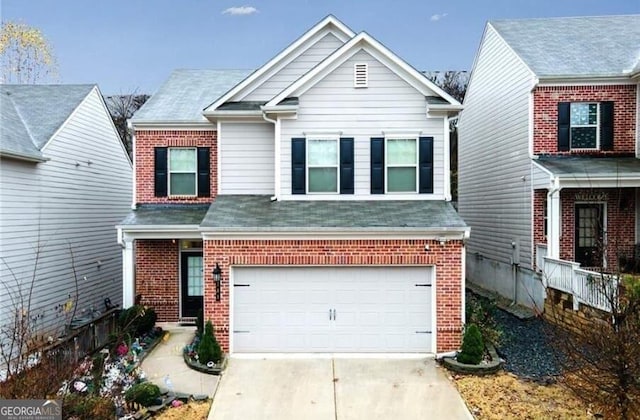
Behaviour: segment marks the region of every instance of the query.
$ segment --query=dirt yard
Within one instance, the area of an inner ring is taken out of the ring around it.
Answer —
[[[209,410],[211,405],[211,401],[196,402],[192,401],[182,406],[174,408],[169,408],[165,410],[159,415],[153,418],[155,419],[164,420],[206,420],[208,416]]]
[[[592,419],[597,418],[587,405],[573,395],[571,391],[557,384],[549,385],[542,385],[529,381],[519,379],[513,374],[503,372],[498,374],[483,377],[460,375],[454,375],[453,380],[475,418],[480,420],[501,419]]]

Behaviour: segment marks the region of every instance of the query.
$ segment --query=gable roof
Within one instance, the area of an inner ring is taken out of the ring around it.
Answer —
[[[202,109],[211,102],[212,98],[218,98],[250,74],[252,70],[193,70],[181,69],[173,71],[169,78],[131,118],[131,123],[160,122],[193,122],[206,121],[202,114]]]
[[[315,36],[324,30],[333,27],[346,38],[351,38],[355,36],[354,32],[332,15],[329,15],[315,25],[269,61],[258,69],[247,78],[211,103],[204,109],[204,113],[218,109],[223,104],[231,99],[254,82],[274,68],[284,60],[288,56],[294,52]]]
[[[494,28],[504,40],[535,74],[540,77],[615,77],[630,75],[635,67],[640,65],[640,14],[619,16],[573,17],[491,21],[487,24]]]
[[[1,84],[0,89],[0,154],[34,160],[44,160],[40,151],[89,93],[94,89],[96,85],[15,85]]]
[[[442,98],[451,106],[461,108],[461,104],[430,80],[421,72],[411,66],[379,42],[365,32],[361,32],[335,51],[323,61],[285,89],[268,102],[264,107],[275,107],[288,97],[300,95],[304,89],[312,86],[316,83],[325,75],[340,65],[360,49],[364,49],[403,78],[414,87],[426,95],[433,91]]]

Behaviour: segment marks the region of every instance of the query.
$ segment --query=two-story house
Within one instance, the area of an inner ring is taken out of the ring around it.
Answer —
[[[638,256],[634,246],[640,239],[640,208],[639,204],[640,170],[639,149],[640,15],[490,21],[487,25],[475,60],[459,126],[459,212],[475,232],[467,248],[467,277],[469,281],[499,292],[526,305],[542,308],[546,278],[561,273],[563,266],[569,270],[580,268],[610,271],[630,268]],[[545,256],[558,262],[551,272],[544,272]],[[571,292],[578,284],[562,286]]]
[[[135,134],[135,208],[118,228],[124,254],[124,301],[130,306],[137,297],[142,304],[154,307],[164,321],[189,321],[204,307],[204,318],[213,320],[218,338],[227,352],[443,352],[458,349],[463,320],[464,244],[470,231],[449,203],[448,119],[462,109],[460,104],[364,31],[357,34],[329,15],[256,71],[175,71],[131,121]]]
[[[31,340],[45,340],[63,335],[72,321],[89,320],[110,307],[120,305],[122,294],[122,256],[113,227],[130,212],[132,165],[109,114],[97,85],[22,85],[0,84],[0,343],[6,345],[5,352],[18,351],[15,333],[23,327]]]

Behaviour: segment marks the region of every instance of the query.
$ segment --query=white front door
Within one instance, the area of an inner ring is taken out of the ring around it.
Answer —
[[[433,330],[432,307],[432,267],[236,267],[232,269],[233,287],[233,352],[431,352]]]

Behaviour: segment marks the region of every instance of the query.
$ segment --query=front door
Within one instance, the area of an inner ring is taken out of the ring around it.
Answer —
[[[184,318],[197,316],[199,310],[203,308],[204,277],[203,274],[203,256],[201,252],[181,252],[181,317]]]
[[[604,248],[604,204],[589,203],[588,204],[576,204],[575,209],[575,261],[580,263],[582,267],[602,267]]]

